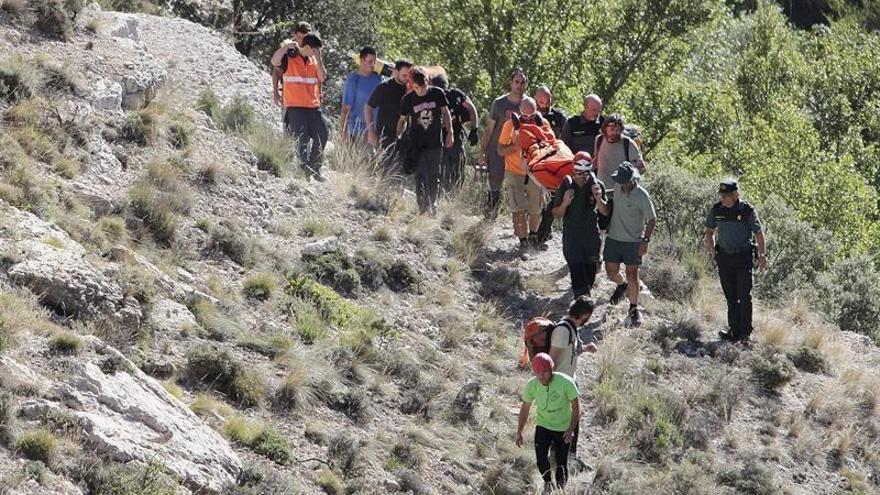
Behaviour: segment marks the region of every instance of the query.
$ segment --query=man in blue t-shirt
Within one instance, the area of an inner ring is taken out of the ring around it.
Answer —
[[[376,74],[373,70],[377,55],[374,48],[368,46],[361,49],[359,53],[360,64],[357,71],[350,74],[344,83],[342,107],[340,118],[340,135],[343,140],[359,141],[365,139],[367,131],[366,119],[364,115],[365,107],[373,91],[382,81],[381,75]]]

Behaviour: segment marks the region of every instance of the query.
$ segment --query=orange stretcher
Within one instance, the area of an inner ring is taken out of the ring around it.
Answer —
[[[555,137],[549,123],[546,119],[513,115],[514,127],[519,129],[519,144],[527,161],[529,175],[545,188],[554,191],[558,188],[566,176],[573,174],[574,155],[565,143]]]

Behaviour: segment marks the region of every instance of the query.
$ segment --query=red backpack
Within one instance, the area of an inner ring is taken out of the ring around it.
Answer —
[[[552,331],[558,326],[563,325],[569,328],[569,344],[571,344],[575,331],[567,321],[554,322],[544,317],[533,317],[526,325],[524,331],[524,341],[525,347],[519,363],[521,368],[527,369],[532,358],[539,353],[550,353]]]

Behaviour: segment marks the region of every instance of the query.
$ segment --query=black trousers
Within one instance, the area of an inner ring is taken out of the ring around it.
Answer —
[[[590,296],[596,278],[597,266],[597,262],[570,262],[567,260],[571,280],[572,290],[574,298],[584,295]]]
[[[560,487],[564,486],[568,477],[568,460],[570,445],[564,442],[564,432],[558,432],[550,430],[540,426],[536,426],[535,435],[535,448],[537,465],[544,482],[551,482],[551,467],[549,457],[550,450],[552,445],[555,454],[556,468],[556,485]]]
[[[555,219],[552,213],[554,203],[555,191],[550,193],[550,197],[541,214],[541,222],[537,234],[538,241],[542,243],[547,242],[551,236],[553,223]]]
[[[728,311],[728,323],[731,337],[735,340],[749,339],[752,331],[752,304],[751,293],[753,282],[752,276],[753,260],[751,251],[746,252],[729,254],[720,253],[716,254],[716,262],[718,267],[721,285],[726,299]]]
[[[456,143],[450,148],[443,148],[440,167],[440,184],[441,190],[445,193],[450,193],[457,189],[461,184],[464,176],[465,158],[464,149],[462,143]]]
[[[316,175],[320,173],[324,149],[329,137],[329,127],[320,108],[310,108],[288,107],[285,112],[284,119],[285,131],[297,140],[297,152],[302,168],[310,175]]]
[[[415,189],[417,202],[420,213],[433,213],[436,208],[439,191],[440,179],[440,172],[441,148],[418,151],[418,156],[414,173]]]

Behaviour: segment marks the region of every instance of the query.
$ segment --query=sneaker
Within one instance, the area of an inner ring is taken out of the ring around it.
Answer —
[[[642,321],[641,315],[639,310],[637,306],[630,308],[629,313],[630,322],[632,327],[638,327],[641,325]]]
[[[726,331],[719,331],[718,334],[719,338],[724,341],[732,341],[734,340],[732,334]]]
[[[609,304],[616,305],[622,298],[625,294],[629,283],[625,282],[622,284],[617,286],[609,300]]]

